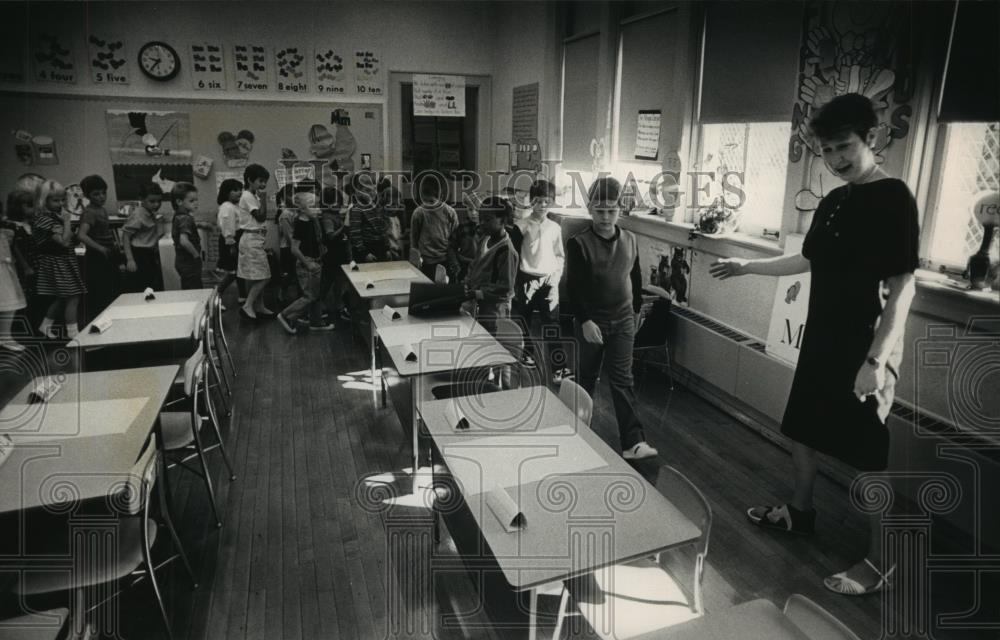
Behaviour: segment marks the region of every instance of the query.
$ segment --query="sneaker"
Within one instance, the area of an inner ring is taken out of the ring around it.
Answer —
[[[351,315],[349,311],[345,308],[341,308],[339,312],[339,316],[342,320],[347,321],[351,321]]]
[[[558,385],[565,379],[572,380],[576,377],[575,376],[572,371],[568,368],[563,367],[555,371],[553,375],[553,382]]]
[[[534,368],[537,366],[534,358],[526,352],[522,354],[521,361],[521,365],[526,368]]]
[[[280,312],[276,317],[279,322],[286,332],[292,335],[298,334],[296,328],[292,326],[284,316]]]
[[[762,528],[775,530],[796,535],[810,535],[814,533],[816,512],[812,509],[805,511],[801,511],[790,505],[785,504],[780,506],[765,506],[749,508],[746,512],[747,518],[754,524]]]
[[[314,325],[310,324],[308,328],[312,331],[330,331],[336,328],[334,323],[328,323],[320,325]]]
[[[658,451],[657,450],[644,441],[638,443],[629,449],[623,452],[623,458],[627,460],[638,460],[658,456]]]

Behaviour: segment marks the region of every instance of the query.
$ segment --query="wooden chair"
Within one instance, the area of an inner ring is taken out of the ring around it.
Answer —
[[[124,515],[118,519],[115,553],[107,562],[92,564],[85,572],[53,571],[26,572],[15,593],[26,597],[55,592],[76,590],[78,596],[86,589],[128,578],[132,579],[127,586],[132,586],[148,578],[168,636],[172,637],[170,622],[157,576],[158,571],[178,558],[182,561],[194,588],[198,586],[171,519],[166,503],[164,481],[157,483],[161,460],[155,445],[151,441],[136,463],[127,486]],[[151,516],[153,486],[159,486],[159,514],[176,550],[175,554],[158,563],[153,563],[152,552],[159,530],[157,523]],[[111,596],[84,608],[78,615],[84,616],[122,593],[123,589],[119,588]],[[82,619],[77,621],[79,626],[83,623]]]
[[[656,485],[657,490],[691,521],[699,525],[701,535],[690,544],[694,552],[694,565],[690,588],[686,589],[663,564],[665,553],[619,565],[610,566],[564,584],[554,637],[559,637],[570,599],[598,637],[608,640],[625,640],[696,618],[703,614],[702,584],[712,522],[712,510],[703,494],[683,474],[672,467],[666,465],[660,468]],[[680,551],[671,550],[670,556]]]
[[[187,360],[183,369],[184,391],[190,409],[185,412],[161,412],[160,422],[163,439],[164,454],[168,462],[168,468],[179,466],[201,477],[205,484],[216,521],[216,526],[221,527],[222,523],[206,458],[207,452],[219,448],[231,480],[236,480],[220,431],[207,379],[208,371],[208,358],[199,350]],[[210,423],[217,442],[208,446],[203,445],[201,435],[202,426],[206,421]],[[194,458],[198,459],[200,469],[188,464]],[[199,395],[206,414],[199,413]]]
[[[31,613],[0,621],[0,638],[7,640],[57,640],[64,637],[70,621],[68,609],[60,608],[36,613]]]
[[[589,427],[591,423],[593,411],[593,400],[584,388],[573,381],[568,379],[563,379],[560,384],[559,393],[560,400],[582,421]]]
[[[861,640],[844,623],[805,596],[794,594],[785,602],[784,609],[780,610],[769,601],[760,599],[740,604],[719,612],[710,612],[702,617],[665,630],[640,636],[637,640],[700,640],[704,638],[738,638],[742,640],[833,640]]]

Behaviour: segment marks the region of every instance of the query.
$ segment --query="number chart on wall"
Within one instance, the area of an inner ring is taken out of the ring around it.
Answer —
[[[110,184],[108,210],[135,200],[142,183],[156,183],[166,190],[179,180],[192,181],[203,193],[199,199],[201,209],[207,213],[215,209],[217,172],[242,172],[249,163],[266,166],[273,176],[268,188],[273,191],[285,168],[305,167],[320,168],[326,178],[366,168],[384,169],[383,108],[381,104],[195,100],[180,101],[13,94],[0,94],[0,120],[9,125],[8,151],[0,155],[0,181],[11,186],[24,173],[37,173],[71,186],[89,174],[99,174]],[[44,141],[44,149],[53,149],[52,153],[33,152],[35,140]]]

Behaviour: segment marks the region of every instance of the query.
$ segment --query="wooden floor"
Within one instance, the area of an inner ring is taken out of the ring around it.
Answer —
[[[175,638],[212,639],[226,638],[375,640],[387,637],[496,638],[483,614],[449,626],[441,623],[441,615],[476,609],[475,586],[466,574],[455,572],[435,581],[433,594],[423,594],[432,630],[389,630],[395,570],[387,560],[383,516],[359,504],[356,486],[365,475],[407,467],[410,450],[392,408],[376,408],[365,372],[367,352],[344,325],[333,332],[289,337],[274,323],[250,325],[229,311],[225,319],[238,370],[234,407],[226,435],[238,480],[225,479],[217,454],[213,462],[224,527],[215,529],[202,482],[191,475],[173,481],[177,525],[201,585],[193,591],[181,570],[167,570],[168,610],[172,612]],[[822,590],[822,577],[856,562],[865,550],[865,520],[848,506],[845,489],[822,477],[817,485],[820,533],[810,539],[776,536],[749,526],[743,514],[746,506],[784,501],[787,496],[789,459],[785,452],[681,387],[668,393],[664,378],[654,371],[641,388],[640,410],[649,441],[660,450],[660,461],[681,468],[703,491],[713,505],[715,518],[705,582],[706,607],[709,612],[751,599],[766,598],[780,606],[790,593],[804,593],[841,618],[863,638],[880,637],[880,598],[841,598]],[[161,628],[148,590],[140,585],[120,601],[123,638],[157,637]],[[600,391],[593,428],[616,447],[608,391]]]

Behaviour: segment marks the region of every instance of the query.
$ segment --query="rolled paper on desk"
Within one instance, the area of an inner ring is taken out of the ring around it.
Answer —
[[[27,402],[30,404],[47,402],[60,390],[60,384],[50,377],[46,378],[37,383],[33,391],[28,394]]]
[[[112,318],[102,315],[97,318],[91,323],[90,332],[95,333],[102,334],[112,326]]]
[[[365,285],[365,289],[373,289],[375,286],[374,282],[370,281],[366,281]]]
[[[503,487],[497,487],[486,494],[486,505],[504,528],[507,533],[511,533],[522,530],[526,528],[526,520],[524,514],[520,512],[517,506]]]
[[[446,408],[445,413],[445,417],[452,428],[456,431],[467,431],[470,427],[470,423],[454,399]]]
[[[359,267],[356,261],[352,260],[349,264],[350,270],[353,271],[359,271]]]
[[[402,347],[407,362],[416,362],[418,358],[417,359],[417,354],[413,346],[409,343],[405,343]]]
[[[151,287],[147,287],[144,291],[144,299],[147,301],[155,299],[154,291]]]
[[[383,316],[391,320],[397,320],[401,318],[401,314],[393,309],[390,305],[385,305],[382,310]]]

